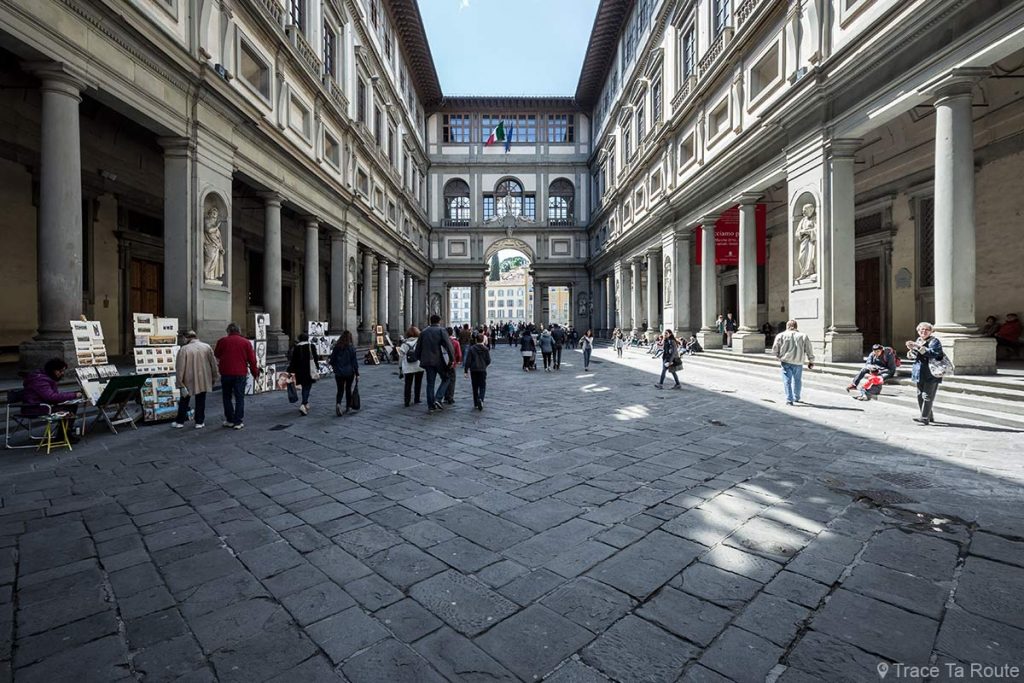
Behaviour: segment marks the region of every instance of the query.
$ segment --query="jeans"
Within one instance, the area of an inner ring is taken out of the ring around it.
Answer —
[[[548,369],[550,367],[552,356],[552,352],[542,352],[544,369]]]
[[[530,366],[533,358],[529,355],[523,355],[523,369],[528,370]]]
[[[415,384],[415,402],[420,403],[421,399],[424,371],[409,373],[404,374],[404,405],[409,406],[412,398],[413,388]]]
[[[244,400],[246,384],[246,375],[231,376],[221,375],[222,393],[225,421],[235,425],[242,424],[244,419]]]
[[[802,374],[803,366],[799,364],[793,364],[782,362],[781,368],[785,392],[787,402],[797,402],[801,400],[802,378]]]
[[[555,345],[553,352],[553,365],[555,369],[559,369],[561,363],[562,345]]]
[[[204,424],[205,418],[206,391],[195,395],[195,407],[194,420],[195,424]],[[175,422],[179,424],[183,424],[187,421],[187,417],[191,396],[183,395],[179,400],[177,417]]]
[[[424,370],[426,377],[427,392],[426,395],[428,407],[432,407],[435,403],[440,403],[446,394],[449,377],[450,369],[442,367],[427,366]],[[441,381],[436,393],[434,393],[435,380],[440,376]]]
[[[453,370],[450,375],[446,391],[444,396],[446,401],[450,402],[454,402],[455,387],[457,375]]]
[[[485,400],[487,371],[482,370],[480,371],[471,371],[470,375],[474,405],[475,406],[479,405]]]
[[[927,381],[923,380],[917,383],[917,398],[920,411],[920,415],[922,419],[930,421],[934,420],[933,411],[934,400],[938,390],[940,382],[932,380]]]
[[[623,352],[624,346],[616,346],[616,351],[619,358],[623,358]]]
[[[671,373],[676,385],[680,384],[676,369],[672,366],[664,363],[662,365],[662,370],[660,379],[659,384],[664,384],[666,374]]]
[[[875,366],[865,365],[865,367],[861,369],[852,382],[853,386],[859,387],[862,381],[870,371],[870,368]],[[880,375],[884,381],[889,379],[894,375],[886,369],[880,372]]]
[[[351,401],[352,391],[354,384],[355,375],[334,375],[337,387],[336,396],[336,404],[341,404],[343,395],[345,402],[345,409],[349,408]]]
[[[584,370],[588,370],[589,368],[592,351],[592,348],[588,347],[583,348]]]
[[[312,382],[311,384],[301,386],[301,405],[307,405],[309,400],[310,395],[312,386]]]

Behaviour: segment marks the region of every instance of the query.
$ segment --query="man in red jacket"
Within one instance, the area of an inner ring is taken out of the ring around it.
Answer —
[[[253,345],[241,335],[239,326],[233,322],[226,327],[227,335],[218,340],[214,352],[218,361],[221,378],[225,420],[223,426],[241,430],[244,426],[244,399],[246,384],[246,377],[250,372],[255,379],[260,373]]]

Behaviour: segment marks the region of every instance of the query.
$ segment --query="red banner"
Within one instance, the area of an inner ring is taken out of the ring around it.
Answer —
[[[734,206],[723,213],[716,223],[715,230],[715,265],[739,265],[739,206]],[[759,204],[755,206],[755,213],[757,265],[764,265],[766,260],[766,205]],[[696,232],[697,245],[696,252],[696,265],[702,265],[702,228],[698,228]]]

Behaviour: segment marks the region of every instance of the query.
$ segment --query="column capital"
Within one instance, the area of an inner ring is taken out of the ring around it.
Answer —
[[[970,68],[955,68],[924,85],[918,91],[936,96],[936,104],[941,100],[953,97],[965,97],[973,94],[973,89],[977,82],[991,74],[991,70],[987,68],[968,67]]]
[[[643,254],[649,259],[654,258],[658,258],[663,247],[659,246],[653,246],[647,249]]]
[[[178,136],[157,137],[157,142],[164,150],[166,156],[176,157],[185,156],[195,151],[195,145],[191,138]]]
[[[720,217],[720,214],[707,214],[702,216],[698,222],[699,226],[702,227],[711,225],[711,226],[715,225],[717,221]]]
[[[272,206],[276,206],[280,207],[283,201],[283,196],[277,192],[270,191],[266,192],[260,192],[256,195],[264,201],[265,205]]]
[[[762,198],[764,193],[756,192],[744,192],[734,197],[732,201],[740,205],[756,205]]]
[[[329,237],[332,242],[336,242],[345,241],[347,237],[347,230],[343,229],[333,228],[329,230]]]
[[[97,87],[95,81],[89,77],[85,71],[69,63],[46,60],[23,61],[21,65],[24,70],[36,76],[43,84],[43,89],[48,89],[79,98],[81,90],[91,87]]]
[[[320,225],[320,220],[318,216],[314,215],[303,215],[302,218],[304,224],[307,229],[319,229]]]
[[[826,141],[826,152],[832,158],[845,158],[852,159],[859,148],[863,143],[863,139],[857,138],[834,138]]]

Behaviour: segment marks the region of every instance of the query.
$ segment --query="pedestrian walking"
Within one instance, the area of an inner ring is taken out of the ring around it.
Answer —
[[[309,409],[309,399],[313,385],[319,378],[319,357],[316,351],[310,343],[308,333],[304,332],[298,336],[298,341],[288,353],[289,363],[287,370],[295,379],[296,384],[301,385],[301,400],[298,412],[303,415],[308,415]]]
[[[467,327],[457,334],[451,327],[446,328],[454,349],[453,367],[457,367],[462,364],[463,356],[463,347],[471,345],[472,333]],[[451,405],[455,402],[454,398],[457,374],[453,371],[450,375],[444,399],[445,405]],[[459,337],[467,338],[464,345]]]
[[[722,342],[724,346],[726,344],[725,323],[725,319],[722,314],[718,314],[716,321],[715,326],[717,333],[722,336]]]
[[[798,330],[798,323],[794,320],[789,320],[786,325],[786,331],[779,334],[776,338],[773,345],[773,353],[780,362],[786,397],[787,406],[801,402],[802,376],[803,366],[805,362],[809,370],[814,368],[814,363],[813,347],[807,335]]]
[[[617,353],[617,357],[622,358],[623,356],[623,351],[626,344],[625,335],[619,328],[614,328],[612,335],[612,339],[613,347]]]
[[[593,351],[594,339],[592,330],[588,329],[580,339],[579,345],[582,349],[584,364],[584,372],[589,372],[591,357]]]
[[[240,327],[232,321],[226,328],[227,335],[219,339],[214,350],[218,363],[221,380],[224,415],[223,426],[240,430],[244,428],[244,401],[247,375],[251,373],[254,379],[258,377],[261,370],[258,365],[253,344],[240,335]]]
[[[728,313],[724,323],[723,322],[726,338],[726,344],[730,349],[732,346],[732,340],[734,333],[738,330],[738,325],[732,313]]]
[[[405,339],[399,349],[400,371],[404,381],[404,406],[409,407],[411,403],[421,403],[421,396],[424,372],[419,360],[409,360],[418,356],[416,349],[419,341],[420,331],[416,326],[411,326],[406,330]]]
[[[193,415],[194,429],[202,429],[205,425],[206,394],[211,391],[219,375],[217,361],[213,349],[207,344],[199,340],[195,331],[190,330],[184,333],[185,343],[180,347],[175,360],[176,381],[180,392],[177,416],[171,426],[178,429],[183,428],[187,420],[191,399],[195,397],[195,411]]]
[[[554,342],[552,360],[553,370],[560,370],[561,356],[564,344],[568,341],[568,336],[565,329],[557,324],[552,325],[551,335]]]
[[[542,354],[544,370],[546,372],[551,372],[552,355],[554,348],[554,340],[550,330],[543,328],[538,338],[538,345]]]
[[[933,407],[939,386],[949,364],[942,347],[941,341],[933,335],[934,329],[930,322],[920,322],[917,327],[918,338],[914,341],[907,341],[908,357],[914,360],[911,376],[917,387],[917,397],[920,415],[913,420],[922,425],[928,425],[934,421]]]
[[[334,344],[329,359],[329,363],[333,371],[336,384],[336,415],[341,416],[351,411],[353,389],[358,382],[359,372],[358,359],[352,334],[348,330],[344,330]],[[344,396],[344,411],[342,407],[342,400]]]
[[[425,373],[426,381],[426,397],[428,405],[428,412],[432,413],[444,409],[441,402],[445,396],[452,371],[452,365],[455,353],[450,337],[444,329],[440,327],[440,316],[434,313],[430,318],[430,325],[421,332],[414,357],[418,360]],[[435,383],[440,377],[440,384],[435,395],[434,391]]]
[[[529,371],[536,353],[536,345],[532,336],[528,330],[524,329],[521,334],[520,349],[523,360],[523,371]]]
[[[665,330],[663,337],[663,351],[661,355],[662,369],[659,383],[655,386],[659,389],[663,389],[666,373],[671,373],[675,382],[673,389],[681,389],[681,384],[676,371],[682,367],[679,344],[671,330]]]
[[[483,411],[486,389],[487,368],[491,361],[489,348],[477,334],[472,340],[472,344],[466,352],[463,364],[464,373],[470,376],[474,406],[479,411]]]

